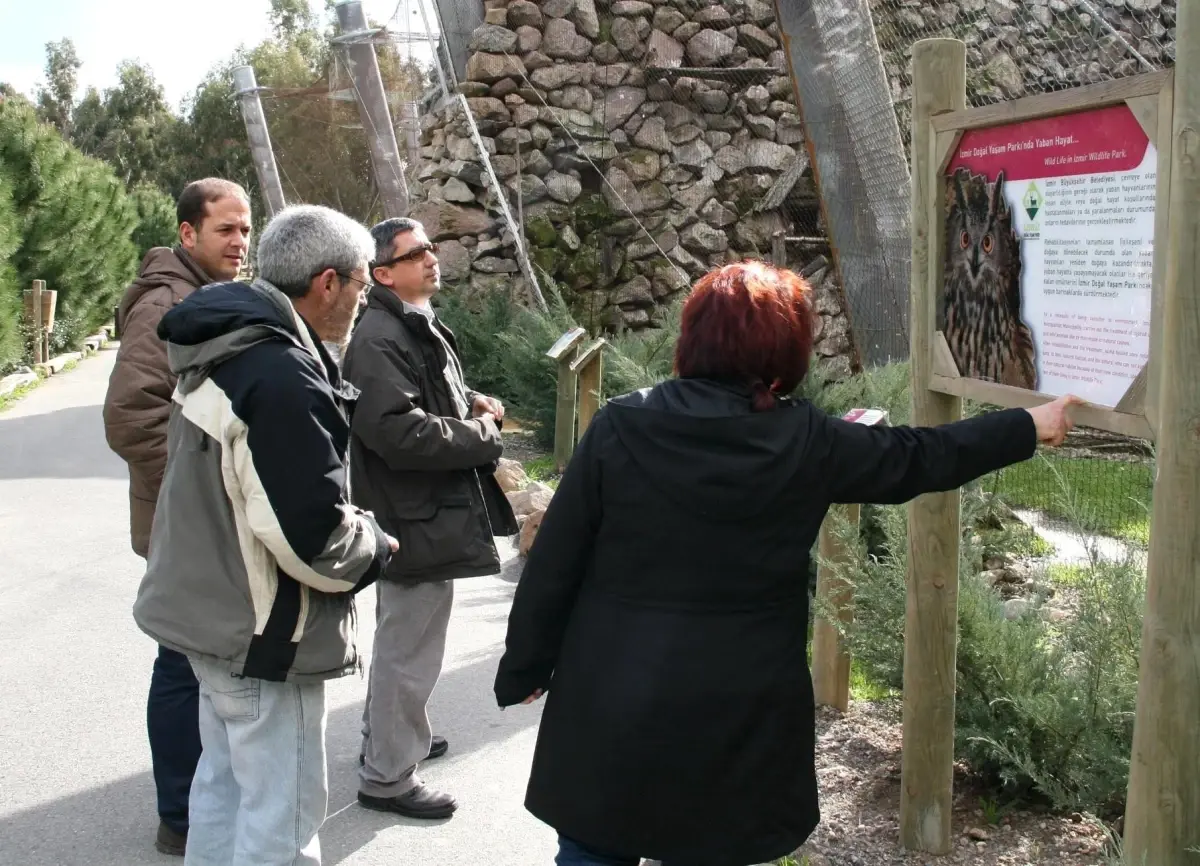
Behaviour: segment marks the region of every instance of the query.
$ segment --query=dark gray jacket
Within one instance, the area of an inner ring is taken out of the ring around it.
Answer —
[[[462,378],[455,337],[442,323],[407,309],[401,300],[385,287],[376,287],[370,292],[367,309],[356,327],[344,359],[343,374],[360,392],[351,421],[351,495],[356,505],[374,514],[385,531],[399,539],[399,549],[382,578],[408,584],[496,574],[501,567],[493,536],[514,534],[518,529],[511,509],[493,474],[503,449],[500,432],[495,422],[469,418],[476,392],[455,395],[455,381]]]

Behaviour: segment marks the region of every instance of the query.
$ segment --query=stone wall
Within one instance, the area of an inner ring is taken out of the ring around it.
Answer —
[[[681,293],[711,267],[749,257],[769,258],[773,233],[788,226],[779,212],[757,213],[755,208],[783,172],[807,161],[802,128],[770,3],[759,0],[539,0],[487,0],[487,20],[473,33],[463,92],[515,215],[520,204],[532,259],[557,285],[583,325],[605,330],[654,327]],[[445,282],[468,294],[521,289],[516,253],[457,103],[429,112],[422,124],[421,202],[413,210],[440,243]],[[836,281],[819,279],[826,356],[847,358],[836,366],[849,369],[852,354]],[[805,166],[788,202],[790,214],[807,207],[814,224],[817,205],[809,170]],[[686,76],[679,68],[717,70],[711,76]]]

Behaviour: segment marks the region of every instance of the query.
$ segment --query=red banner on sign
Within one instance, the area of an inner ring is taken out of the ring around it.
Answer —
[[[968,130],[963,134],[949,167],[950,174],[962,167],[993,180],[1002,169],[1009,181],[1093,174],[1132,170],[1141,165],[1149,144],[1148,137],[1128,106],[1123,104],[1071,114],[982,129]]]

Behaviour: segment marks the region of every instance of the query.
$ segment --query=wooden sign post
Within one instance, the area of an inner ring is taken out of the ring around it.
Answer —
[[[1200,519],[1195,510],[1200,500],[1200,448],[1197,425],[1200,414],[1200,279],[1200,94],[1195,82],[1200,73],[1200,0],[1181,0],[1177,20],[1177,61],[1172,88],[1164,88],[1157,102],[1158,122],[1167,139],[1159,148],[1171,150],[1166,178],[1159,177],[1158,213],[1165,216],[1166,229],[1162,234],[1162,287],[1156,341],[1160,349],[1156,366],[1158,385],[1153,404],[1157,429],[1157,461],[1136,716],[1125,822],[1125,862],[1191,866],[1200,860],[1200,727],[1200,558]]]
[[[32,360],[35,365],[45,363],[49,358],[48,335],[53,326],[56,309],[56,292],[45,290],[45,282],[41,280],[33,280],[32,290],[25,290],[23,294],[25,319],[29,328],[32,342]]]
[[[907,592],[903,678],[903,738],[900,819],[902,844],[907,848],[938,854],[949,854],[954,844],[951,827],[954,750],[955,675],[960,527],[960,493],[956,491],[922,495],[909,505]],[[912,170],[911,361],[912,424],[931,427],[961,419],[961,400],[929,389],[937,296],[940,289],[941,259],[944,242],[944,182],[934,163],[935,136],[931,124],[932,116],[966,106],[966,52],[964,43],[946,38],[918,41],[913,54]]]
[[[546,354],[557,363],[557,397],[555,421],[554,455],[556,471],[561,474],[565,469],[573,452],[575,441],[575,419],[577,384],[577,374],[571,369],[580,345],[587,335],[586,329],[576,328],[562,335]]]
[[[601,337],[585,349],[581,350],[571,366],[571,371],[577,376],[578,402],[578,424],[577,441],[582,439],[595,414],[599,411],[601,400],[603,349],[608,343]]]
[[[845,562],[850,553],[836,533],[836,525],[843,519],[855,532],[859,526],[861,510],[859,504],[833,505],[822,525],[818,542],[819,557],[816,596],[823,606],[836,612],[838,620],[844,627],[853,623],[853,587],[835,574],[838,564]],[[848,710],[851,673],[851,657],[836,625],[818,614],[814,622],[811,667],[815,702],[817,706],[831,706],[844,713]],[[883,410],[854,409],[845,416],[844,420],[871,426],[887,425],[887,413]]]
[[[1195,508],[1200,499],[1200,376],[1200,243],[1200,97],[1193,80],[1200,71],[1200,0],[1180,4],[1176,68],[975,108],[965,106],[965,46],[956,40],[924,39],[913,48],[911,370],[914,426],[936,425],[959,418],[961,398],[1004,407],[1035,407],[1069,392],[1088,402],[1071,410],[1074,423],[1158,443],[1139,686],[1124,841],[1128,863],[1192,866],[1200,845],[1200,625],[1200,524]],[[960,537],[958,492],[922,496],[909,505],[908,592],[905,633],[901,835],[905,847],[937,854],[950,853],[954,734],[956,627]],[[988,331],[998,304],[1006,311],[1001,329]]]

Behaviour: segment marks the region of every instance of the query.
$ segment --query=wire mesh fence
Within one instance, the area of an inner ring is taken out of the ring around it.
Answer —
[[[459,83],[486,139],[492,163],[521,222],[537,266],[564,292],[581,323],[595,329],[637,329],[659,325],[675,298],[711,267],[750,257],[769,258],[776,235],[820,239],[824,234],[800,119],[772,5],[756,0],[740,3],[555,0],[516,3],[487,2],[474,22],[467,19],[465,4],[452,1],[450,18],[473,25],[470,34],[447,32],[447,39],[469,46]],[[451,112],[429,120],[423,140],[435,164],[426,168],[429,195],[468,205],[480,200],[477,174]],[[850,345],[833,311],[826,348]],[[791,261],[798,268],[811,264],[819,250],[807,259]]]
[[[472,140],[458,100],[442,98],[435,74],[406,80],[399,59],[382,63],[414,200],[444,245],[443,272],[468,293],[508,290],[521,281],[512,234],[498,215],[496,195],[505,195],[538,273],[567,300],[577,320],[595,331],[660,326],[688,285],[712,266],[747,257],[781,257],[816,284],[821,318],[818,351],[838,374],[906,356],[909,264],[908,173],[912,45],[921,38],[952,35],[968,45],[968,99],[973,105],[1108,80],[1170,65],[1174,56],[1174,3],[1147,0],[969,0],[957,4],[901,0],[808,0],[783,5],[784,21],[775,21],[775,4],[759,1],[672,0],[654,4],[633,0],[446,0],[436,5],[444,78],[468,99],[486,157]],[[362,124],[335,56],[317,94],[263,94],[289,199],[329,202],[366,221],[379,214]],[[1087,491],[1085,508],[1096,531],[1137,540],[1145,528],[1153,461],[1144,443],[1109,440],[1084,430],[1064,454],[999,475],[989,483],[1014,505],[1058,517],[1078,516],[1063,488]],[[421,125],[419,153],[412,147],[398,103],[417,106]],[[800,49],[787,56],[784,32]]]

